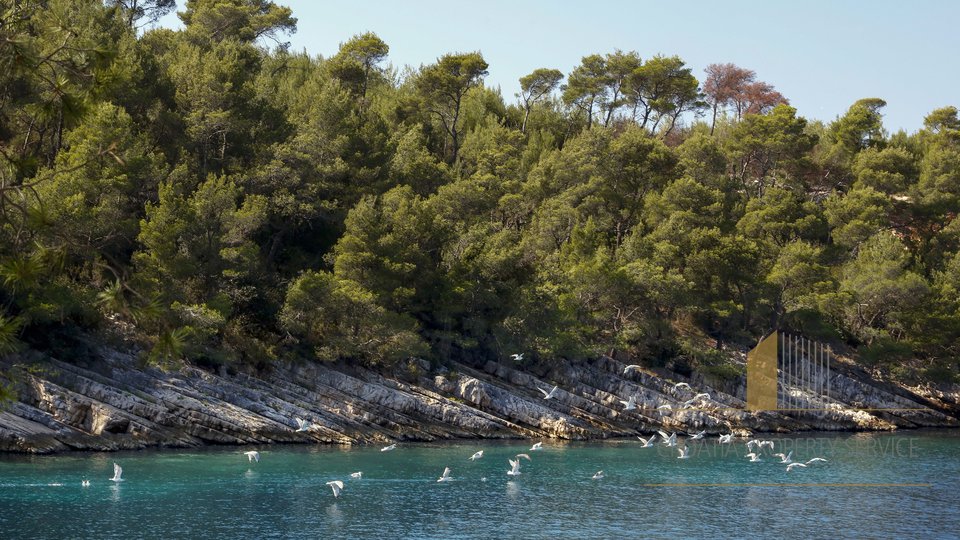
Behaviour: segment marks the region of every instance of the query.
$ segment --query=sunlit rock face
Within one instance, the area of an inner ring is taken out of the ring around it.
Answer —
[[[695,372],[690,378],[664,371],[624,370],[625,365],[606,357],[592,362],[525,370],[506,361],[470,366],[453,362],[433,372],[425,361],[401,367],[392,375],[355,367],[308,363],[275,365],[267,374],[213,373],[188,366],[172,372],[140,367],[131,356],[104,348],[84,368],[49,358],[36,364],[34,369],[18,371],[18,399],[0,412],[0,451],[43,453],[71,450],[116,450],[163,446],[186,447],[213,444],[309,443],[362,444],[399,440],[525,437],[575,439],[626,437],[658,430],[746,434],[759,431],[834,430],[876,430],[936,426],[957,426],[958,388],[908,388],[873,379],[852,367],[832,373],[830,400],[787,388],[806,410],[785,414],[772,411],[753,413],[745,411],[743,381],[712,382]],[[682,407],[683,402],[699,392],[711,394],[693,407]],[[296,417],[311,421],[311,430],[296,432]],[[636,395],[636,410],[626,411],[621,401]],[[558,396],[546,401],[541,393],[557,385]],[[691,389],[674,387],[677,382],[689,382]]]

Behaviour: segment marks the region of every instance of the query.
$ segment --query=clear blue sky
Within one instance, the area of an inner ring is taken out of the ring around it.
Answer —
[[[883,122],[889,132],[920,129],[923,117],[933,109],[948,105],[960,106],[960,1],[826,0],[629,1],[503,0],[362,0],[350,1],[274,0],[290,7],[299,20],[297,33],[287,38],[294,49],[328,57],[336,53],[338,45],[355,34],[373,30],[390,46],[390,60],[395,66],[428,64],[444,53],[480,50],[490,65],[486,86],[499,87],[509,101],[518,90],[518,78],[539,67],[552,67],[568,73],[584,55],[622,50],[637,50],[644,59],[658,53],[681,56],[701,81],[706,64],[730,62],[755,71],[759,79],[771,83],[808,119],[832,120],[860,97],[880,97],[888,102]],[[162,24],[175,27],[179,22],[172,14]]]

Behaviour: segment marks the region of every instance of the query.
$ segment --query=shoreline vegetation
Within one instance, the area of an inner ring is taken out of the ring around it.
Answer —
[[[183,30],[143,29],[176,7],[171,1],[26,0],[0,11],[0,236],[0,448],[29,451],[308,440],[362,442],[480,436],[605,437],[664,427],[749,430],[874,429],[956,424],[960,361],[960,117],[950,104],[931,111],[917,133],[886,132],[882,98],[864,97],[832,122],[807,121],[776,88],[745,67],[719,62],[696,74],[678,57],[623,51],[589,54],[568,74],[546,66],[518,80],[516,100],[482,84],[489,67],[481,52],[438,52],[437,62],[417,67],[391,65],[388,45],[372,32],[353,36],[329,59],[288,50],[282,40],[298,23],[290,9],[265,0],[190,0],[182,6]],[[840,355],[833,409],[822,415],[743,414],[744,352],[774,329],[825,343]],[[624,411],[620,402],[635,396],[639,407],[675,406],[692,397],[668,385],[682,381],[712,396],[701,411]],[[318,422],[318,432],[292,433],[295,416]],[[558,398],[544,401],[540,393],[556,386]],[[900,412],[853,411],[874,406]]]

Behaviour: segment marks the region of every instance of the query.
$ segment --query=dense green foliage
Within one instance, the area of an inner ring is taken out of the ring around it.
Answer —
[[[373,33],[357,35],[329,59],[288,52],[279,40],[297,24],[290,10],[264,0],[188,0],[182,13],[184,31],[136,29],[171,7],[171,2],[23,1],[0,12],[0,355],[28,344],[41,349],[77,330],[121,335],[142,345],[146,360],[266,364],[275,358],[294,357],[388,365],[410,356],[480,360],[520,351],[538,361],[572,361],[605,353],[652,364],[679,362],[715,367],[719,357],[703,346],[750,343],[775,327],[850,346],[865,361],[940,380],[956,376],[960,345],[960,120],[953,106],[932,111],[919,133],[887,135],[882,126],[882,99],[863,99],[830,125],[807,122],[769,85],[730,63],[710,66],[703,86],[679,57],[640,58],[635,51],[588,55],[569,76],[544,67],[519,80],[516,104],[483,85],[488,65],[479,52],[441,54],[436,63],[399,72],[387,64],[389,46]]]

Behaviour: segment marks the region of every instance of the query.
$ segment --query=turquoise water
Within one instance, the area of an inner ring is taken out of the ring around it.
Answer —
[[[793,450],[795,460],[823,457],[830,461],[787,473],[774,457],[750,464],[742,439],[731,445],[718,445],[713,438],[691,445],[691,459],[677,460],[675,448],[644,448],[634,439],[581,444],[545,441],[543,451],[529,452],[530,441],[469,441],[439,444],[401,443],[392,453],[369,447],[260,446],[261,462],[249,464],[242,448],[0,457],[0,536],[4,538],[317,538],[520,538],[771,537],[831,538],[842,537],[957,537],[960,527],[960,433],[953,430],[888,434],[853,434],[774,437],[778,450]],[[508,459],[521,451],[530,454],[532,461],[523,461],[519,478],[508,478]],[[346,488],[337,500],[325,482],[343,479]],[[110,481],[113,461],[122,464],[124,481],[118,484]],[[453,482],[435,482],[447,465],[452,469]],[[486,454],[474,463],[467,459],[480,448]],[[861,484],[920,484],[909,486],[867,486]],[[361,480],[348,478],[356,470],[364,472]],[[590,479],[600,469],[606,473],[602,480]],[[90,487],[80,487],[83,477],[92,481]],[[832,487],[812,484],[859,484]]]

